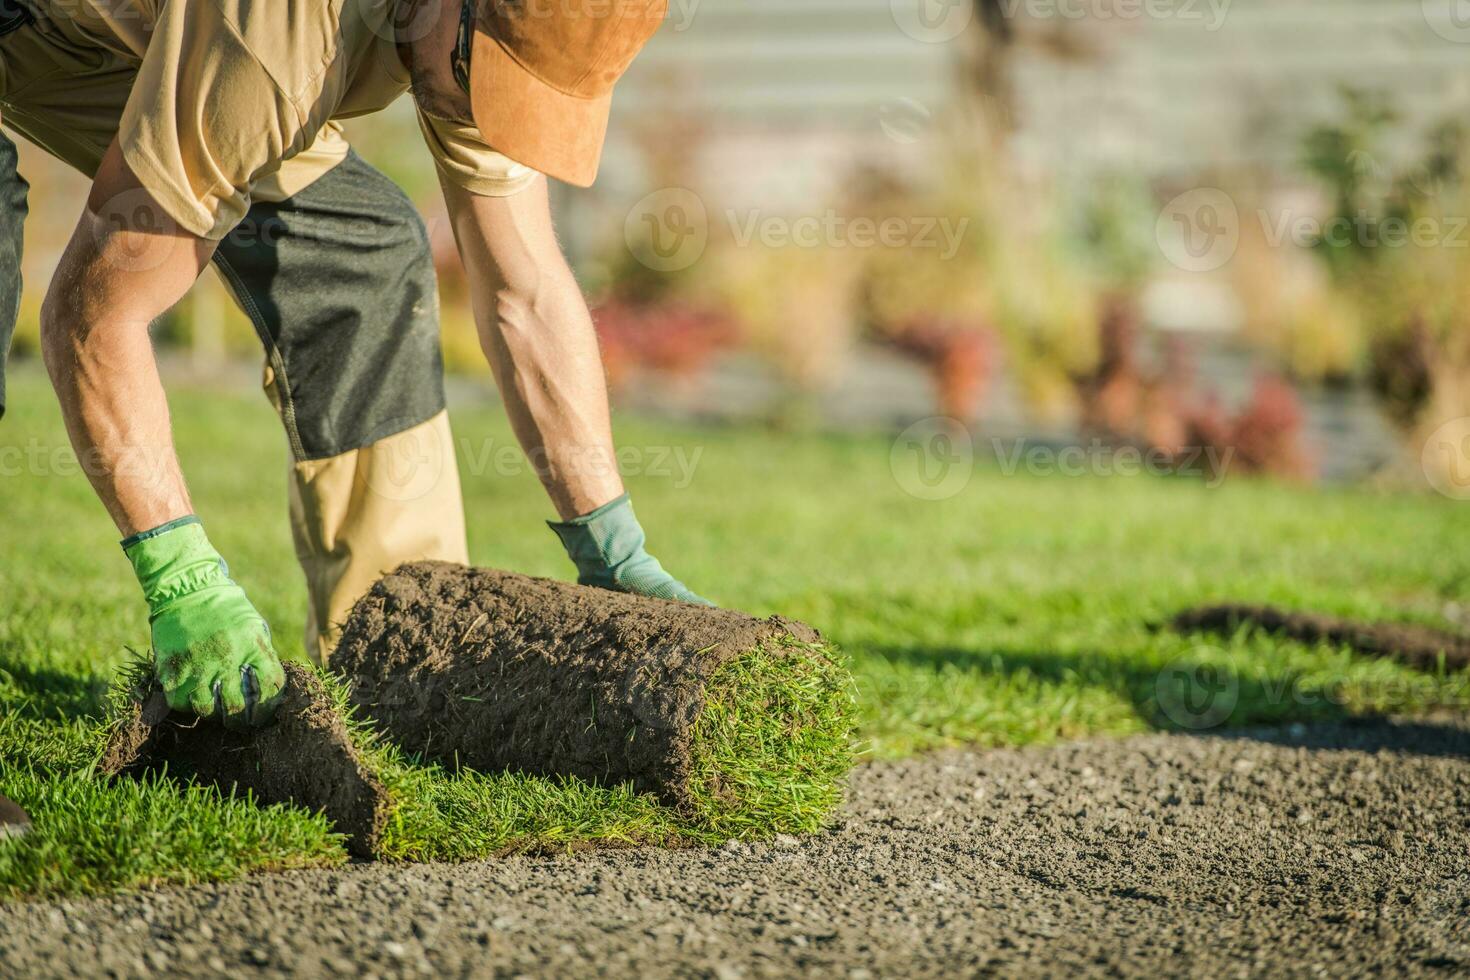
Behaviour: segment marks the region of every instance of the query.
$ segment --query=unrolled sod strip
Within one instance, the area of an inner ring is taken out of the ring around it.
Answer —
[[[295,663],[285,663],[286,686],[271,726],[237,733],[215,723],[170,712],[156,683],[142,673],[127,694],[127,702],[113,723],[97,769],[104,777],[129,776],[166,771],[173,776],[218,785],[223,792],[250,793],[261,804],[292,803],[323,812],[338,831],[347,835],[349,850],[362,857],[374,856],[392,808],[390,794],[353,737],[335,699],[314,672]]]
[[[352,699],[386,736],[414,754],[483,771],[574,777],[605,785],[631,782],[707,830],[735,835],[815,830],[838,804],[852,760],[853,701],[850,675],[815,630],[798,622],[617,593],[486,569],[425,561],[402,566],[379,581],[352,611],[330,665],[349,680]]]

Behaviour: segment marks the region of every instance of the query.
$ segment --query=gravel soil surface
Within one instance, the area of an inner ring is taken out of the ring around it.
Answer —
[[[1470,721],[1444,719],[1264,729],[1215,736],[1159,735],[1016,750],[946,753],[859,768],[841,826],[819,837],[713,850],[597,852],[450,866],[359,865],[336,871],[260,876],[232,884],[92,900],[0,906],[0,975],[349,975],[882,976],[1004,974],[1324,975],[1470,973]]]

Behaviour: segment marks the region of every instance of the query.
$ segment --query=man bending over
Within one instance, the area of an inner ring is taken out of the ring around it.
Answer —
[[[171,706],[240,727],[268,720],[284,680],[269,630],[205,536],[174,454],[170,419],[147,330],[212,262],[257,331],[265,350],[265,388],[283,423],[294,462],[290,483],[290,526],[309,588],[308,651],[325,659],[351,604],[384,572],[409,559],[467,560],[462,505],[443,396],[434,275],[424,227],[402,191],[349,150],[337,120],[378,111],[411,90],[469,279],[480,338],[519,441],[537,466],[561,522],[552,524],[585,584],[701,603],[650,556],[615,467],[604,378],[587,306],[554,239],[546,176],[586,187],[596,174],[613,84],[660,22],[667,0],[564,0],[555,4],[481,0],[0,0],[0,122],[93,178],[91,192],[42,306],[43,352],[74,448],[117,527],[149,606],[156,670]],[[16,173],[14,144],[0,136],[0,281],[0,354],[8,349],[20,286],[19,263],[27,184]]]

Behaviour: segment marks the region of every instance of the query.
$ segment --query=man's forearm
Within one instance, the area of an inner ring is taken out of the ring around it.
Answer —
[[[193,512],[172,445],[168,410],[153,358],[146,322],[103,322],[64,303],[49,310],[45,358],[74,449],[95,490],[124,538]]]
[[[128,195],[125,182],[111,181],[112,194],[95,194],[64,253],[42,309],[43,352],[73,446],[98,495],[124,537],[191,513],[192,508],[174,451],[167,405],[157,371],[147,327],[186,292],[211,254],[209,244],[168,230],[135,231],[124,220],[140,210],[136,194]],[[129,205],[127,216],[115,210],[119,199]],[[98,183],[110,176],[106,162]]]
[[[460,248],[471,282],[471,295],[482,345],[503,397],[512,426],[563,520],[590,512],[624,493],[612,443],[606,384],[594,329],[584,298],[556,244],[541,182],[512,199],[482,198],[446,185]]]

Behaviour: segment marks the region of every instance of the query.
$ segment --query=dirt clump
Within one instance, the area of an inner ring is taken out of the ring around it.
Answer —
[[[220,724],[169,711],[157,682],[142,686],[114,725],[97,768],[107,777],[137,776],[165,770],[172,776],[218,786],[224,793],[250,791],[263,804],[290,803],[324,813],[339,832],[349,835],[348,849],[357,856],[372,857],[392,807],[387,789],[365,764],[350,735],[345,719],[319,678],[306,667],[287,662],[285,688],[273,722],[267,727],[245,731],[229,731]]]
[[[1446,669],[1457,670],[1470,666],[1470,637],[1415,624],[1384,622],[1365,623],[1326,615],[1285,611],[1271,606],[1236,604],[1221,604],[1193,608],[1177,614],[1170,623],[1179,632],[1201,631],[1231,633],[1244,626],[1307,643],[1325,643],[1348,647],[1366,655],[1395,659],[1422,670],[1437,670],[1442,659]]]

